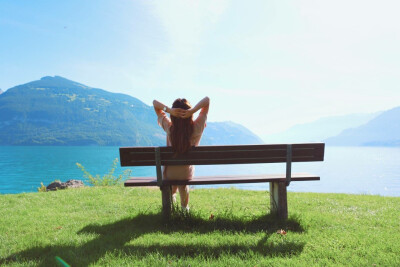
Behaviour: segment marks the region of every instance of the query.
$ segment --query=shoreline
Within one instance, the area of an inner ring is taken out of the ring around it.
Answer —
[[[324,192],[302,191],[292,191],[288,188],[288,194],[293,194],[291,193],[298,194],[296,193],[305,194],[310,194],[333,195],[356,196],[369,196],[395,198],[400,198],[400,196],[383,195],[375,194],[355,193],[333,192]],[[269,190],[265,190],[257,189],[259,190],[241,188],[233,186],[227,187],[223,186],[215,187],[203,187],[205,186],[197,187],[192,188],[191,186],[190,191],[207,190],[233,190],[253,192],[269,192]],[[59,191],[76,190],[88,188],[100,188],[103,186],[95,186],[85,185],[84,187],[76,188],[70,188],[53,191],[43,192],[35,191],[29,192],[7,193],[0,193],[0,196],[17,195],[23,195],[41,193],[46,193]],[[113,186],[105,186],[105,188],[116,187],[121,187],[126,189],[124,190],[129,190],[141,188],[142,189],[156,190],[160,191],[158,186],[135,187]]]

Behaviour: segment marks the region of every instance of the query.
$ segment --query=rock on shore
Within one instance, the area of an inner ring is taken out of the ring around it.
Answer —
[[[46,188],[47,191],[52,191],[69,188],[77,188],[82,187],[84,186],[83,181],[79,180],[74,180],[72,179],[65,182],[66,183],[59,181],[55,181],[49,184]]]

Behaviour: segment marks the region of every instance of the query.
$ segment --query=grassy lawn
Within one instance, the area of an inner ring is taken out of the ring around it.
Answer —
[[[169,223],[163,221],[159,212],[161,208],[161,194],[158,189],[126,188],[115,186],[64,190],[56,192],[9,195],[0,195],[0,266],[56,266],[55,256],[59,256],[72,266],[236,266],[334,266],[338,265],[353,266],[400,266],[400,198],[362,195],[295,193],[288,193],[289,221],[280,222],[269,216],[269,196],[267,192],[226,189],[199,189],[191,192],[191,213],[187,216],[177,213]],[[286,230],[286,235],[276,233],[281,229]]]

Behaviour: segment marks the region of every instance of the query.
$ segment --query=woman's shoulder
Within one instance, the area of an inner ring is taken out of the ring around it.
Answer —
[[[204,129],[206,127],[207,115],[208,114],[203,114],[201,112],[194,122],[194,131],[198,133],[199,132],[201,133]]]
[[[169,117],[163,112],[159,114],[158,115],[158,124],[162,127],[164,131],[168,133],[170,128],[172,124],[172,123]]]
[[[194,123],[197,124],[202,124],[206,122],[207,118],[207,114],[205,113],[200,113],[196,119],[195,119]]]

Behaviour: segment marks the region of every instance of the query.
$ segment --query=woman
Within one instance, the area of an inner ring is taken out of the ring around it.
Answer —
[[[173,151],[178,154],[182,154],[188,151],[193,146],[198,146],[204,129],[206,126],[206,122],[210,101],[208,97],[205,97],[196,105],[192,108],[189,102],[185,99],[176,99],[171,108],[156,100],[153,101],[153,105],[158,118],[158,123],[164,130],[167,134],[167,146],[172,146]],[[194,172],[194,166],[190,165],[182,165],[178,166],[165,166],[163,172],[163,179],[184,180],[189,180],[193,178]],[[187,186],[172,186],[172,192],[173,200],[176,201],[176,192],[179,190],[181,201],[181,205],[183,210],[189,211],[189,187]],[[193,122],[193,114],[200,110],[200,112],[197,118]],[[165,114],[170,113],[170,118]]]

